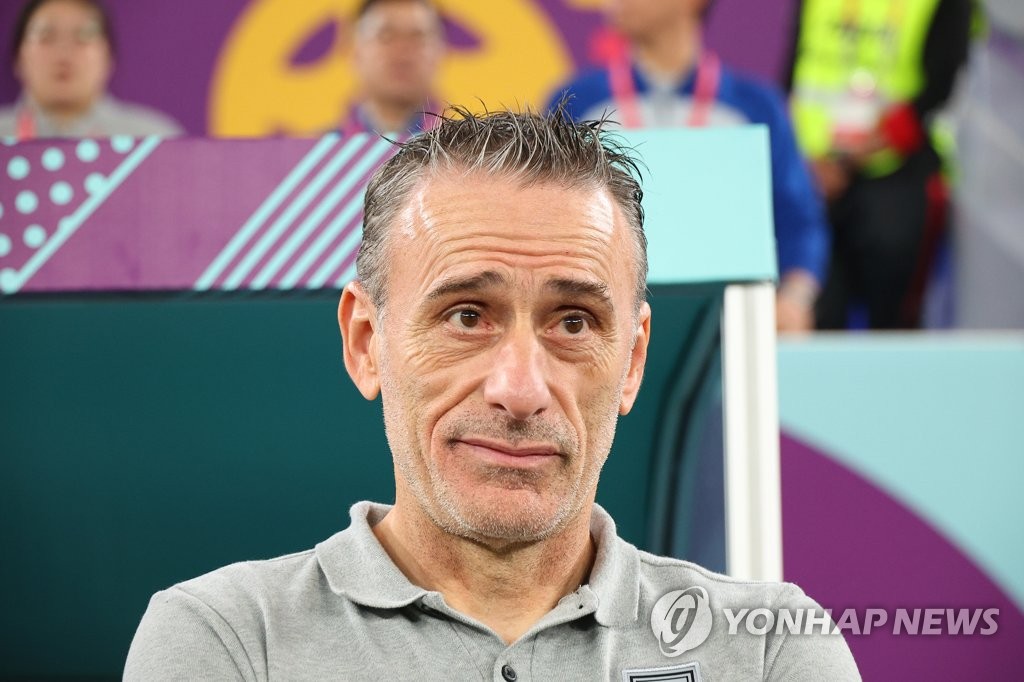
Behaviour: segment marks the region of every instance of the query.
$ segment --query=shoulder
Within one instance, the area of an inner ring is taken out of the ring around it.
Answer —
[[[594,105],[607,100],[611,98],[612,94],[607,69],[593,68],[581,72],[571,80],[556,89],[553,93],[549,108],[553,108],[566,94],[572,99],[567,103],[572,117],[577,118]]]
[[[310,580],[317,581],[320,570],[314,549],[264,560],[238,562],[173,586],[167,590],[189,596],[213,607],[223,613],[265,609],[271,598],[278,599],[283,595]]]
[[[671,591],[699,587],[705,590],[712,605],[718,608],[795,608],[818,606],[799,587],[791,583],[742,580],[712,571],[688,561],[658,556],[640,551],[641,598],[656,599]]]
[[[786,122],[786,117],[784,99],[779,88],[768,82],[729,68],[723,68],[721,91],[719,96],[720,100],[742,111],[751,122],[768,124],[770,126]]]
[[[180,135],[184,132],[179,123],[169,116],[155,109],[141,105],[111,99],[108,103],[108,110],[112,119],[111,124],[112,133],[138,136],[143,135],[154,135],[171,136]]]
[[[829,613],[795,584],[783,582],[766,582],[737,579],[711,571],[689,562],[654,556],[640,551],[641,576],[640,613],[650,615],[652,627],[679,612],[694,607],[700,620],[703,611],[706,625],[703,636],[708,642],[701,651],[710,660],[718,658],[718,664],[736,663],[748,673],[755,670],[766,680],[860,680],[857,667],[843,636],[837,631]],[[748,658],[757,659],[757,664],[750,668]]]
[[[272,619],[273,612],[291,609],[299,606],[296,602],[308,601],[321,585],[320,570],[314,549],[267,560],[239,562],[172,586],[153,595],[146,615],[183,625],[200,622],[215,630],[222,627],[244,639],[262,639],[261,631],[265,623]]]
[[[5,106],[0,106],[0,137],[8,137],[16,135],[17,106],[13,105],[7,105]]]
[[[271,626],[280,612],[301,613],[306,606],[300,601],[314,591],[309,584],[317,585],[315,555],[313,550],[269,560],[236,563],[170,587],[153,595],[133,639],[125,666],[124,679],[216,679],[265,677],[266,648]]]

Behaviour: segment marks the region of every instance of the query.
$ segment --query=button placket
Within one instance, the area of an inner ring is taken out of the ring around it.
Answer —
[[[504,664],[501,669],[501,674],[503,679],[507,682],[516,682],[518,679],[518,675],[516,671],[512,666],[508,664]]]

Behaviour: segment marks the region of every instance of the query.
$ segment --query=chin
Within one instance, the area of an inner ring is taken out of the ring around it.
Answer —
[[[482,541],[493,540],[510,543],[528,543],[540,541],[560,531],[573,515],[573,509],[566,498],[553,499],[528,489],[494,489],[489,486],[482,486],[475,495],[461,498],[453,504],[442,504],[456,534]]]

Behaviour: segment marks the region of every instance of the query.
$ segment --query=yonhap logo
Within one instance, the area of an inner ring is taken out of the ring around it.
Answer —
[[[654,606],[651,616],[651,629],[658,640],[661,653],[668,657],[678,656],[687,651],[693,650],[705,641],[710,633],[712,625],[712,616],[707,592],[704,588],[697,586],[670,592],[660,598]]]

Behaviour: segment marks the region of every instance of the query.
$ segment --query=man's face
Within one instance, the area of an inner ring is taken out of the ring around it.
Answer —
[[[605,11],[609,22],[629,39],[641,39],[665,26],[674,26],[680,16],[700,14],[708,0],[605,0]]]
[[[645,363],[650,311],[645,302],[636,310],[633,238],[623,213],[605,190],[571,190],[549,183],[521,188],[515,181],[472,175],[426,179],[412,196],[390,234],[387,308],[374,336],[388,439],[395,459],[399,489],[410,493],[433,522],[450,533],[482,541],[532,542],[556,533],[594,499],[598,476],[611,446],[618,413],[626,414],[633,404]]]
[[[51,0],[40,7],[33,15],[27,27],[25,37],[18,54],[16,72],[30,97],[46,109],[80,109],[90,106],[105,90],[112,68],[112,62],[108,43],[96,12],[87,6],[74,0]]]
[[[439,18],[429,6],[415,0],[390,0],[378,3],[369,9],[356,26],[354,61],[365,94],[372,98],[380,98],[401,104],[419,105],[425,98],[429,97],[444,49]]]

